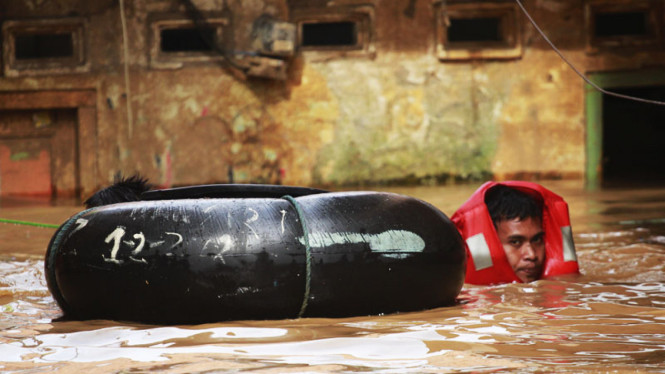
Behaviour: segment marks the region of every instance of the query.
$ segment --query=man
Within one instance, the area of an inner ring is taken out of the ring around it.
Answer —
[[[562,198],[534,182],[489,182],[480,187],[451,217],[466,243],[467,255],[466,282],[474,284],[491,284],[515,282],[529,282],[546,277],[579,272],[568,214],[568,206]]]
[[[137,201],[141,200],[141,194],[149,190],[153,187],[146,178],[136,175],[127,178],[117,174],[114,179],[114,184],[110,186],[98,191],[85,201],[86,208],[90,208],[100,206],[124,202]]]
[[[542,215],[541,202],[537,202],[535,198],[521,191],[502,185],[498,185],[487,191],[485,201],[500,242],[501,242],[509,264],[516,275],[523,282],[530,282],[540,278],[543,268],[545,257],[545,233],[542,228]]]

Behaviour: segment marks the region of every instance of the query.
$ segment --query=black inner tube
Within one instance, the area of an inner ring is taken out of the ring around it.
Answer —
[[[161,200],[184,199],[209,198],[280,198],[286,195],[296,197],[330,192],[325,190],[311,188],[275,185],[255,184],[212,184],[208,185],[202,185],[149,191],[142,193],[141,200]]]

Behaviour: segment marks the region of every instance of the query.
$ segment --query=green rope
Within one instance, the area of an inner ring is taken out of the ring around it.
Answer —
[[[311,250],[307,226],[304,217],[304,215],[299,204],[296,199],[288,195],[281,197],[290,202],[294,207],[296,211],[302,227],[305,243],[306,265],[305,290],[302,304],[300,310],[298,314],[298,318],[302,318],[304,314],[307,307],[310,294],[311,274]]]
[[[47,228],[57,228],[61,226],[59,225],[52,224],[48,224],[33,222],[25,221],[0,218],[0,223],[7,223],[20,225],[24,225],[40,227]]]

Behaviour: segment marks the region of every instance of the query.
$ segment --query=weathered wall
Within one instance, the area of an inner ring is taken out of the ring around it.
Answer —
[[[75,15],[86,18],[89,72],[0,78],[0,90],[94,89],[97,93],[97,185],[107,184],[117,172],[140,172],[159,185],[179,185],[228,181],[231,171],[235,181],[311,185],[373,183],[401,180],[424,182],[450,177],[507,177],[537,175],[556,177],[583,177],[585,164],[585,130],[584,83],[548,46],[523,18],[523,57],[504,61],[441,62],[435,54],[435,9],[431,1],[346,1],[342,3],[374,4],[374,51],[364,56],[321,58],[320,53],[300,53],[291,63],[289,80],[245,79],[219,62],[185,64],[176,70],[150,67],[147,22],[150,12],[183,12],[183,6],[176,0],[125,1],[129,59],[125,61],[118,0],[20,0],[3,3],[0,9],[7,19],[54,18]],[[647,62],[652,66],[665,63],[665,54],[652,52],[590,56],[585,53],[583,4],[576,0],[541,0],[527,3],[533,17],[569,59],[583,71],[638,69]],[[251,23],[264,13],[286,20],[297,4],[279,0],[199,0],[193,2],[203,11],[221,11],[230,16],[235,49],[250,49]],[[128,62],[129,96],[124,83],[124,63]],[[128,97],[131,101],[131,124],[127,114]],[[83,186],[84,193],[93,186]]]

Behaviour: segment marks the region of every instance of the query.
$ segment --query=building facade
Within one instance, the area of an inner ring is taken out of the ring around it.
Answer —
[[[352,0],[329,1],[311,0],[14,0],[0,2],[2,21],[2,71],[0,75],[0,193],[85,197],[120,174],[140,173],[161,187],[208,183],[274,183],[323,186],[386,183],[434,183],[453,179],[512,178],[586,178],[592,185],[608,179],[663,174],[655,160],[663,155],[663,106],[606,97],[580,78],[569,63],[603,89],[655,100],[665,100],[664,0],[566,0],[510,1]],[[564,60],[530,22],[527,13],[568,62]]]

